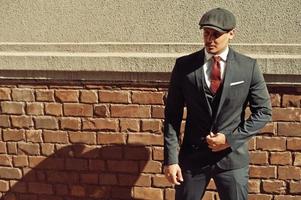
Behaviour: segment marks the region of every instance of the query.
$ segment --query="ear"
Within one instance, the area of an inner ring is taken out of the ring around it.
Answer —
[[[234,38],[235,34],[235,29],[232,30],[228,32],[229,36],[229,38],[230,40]]]

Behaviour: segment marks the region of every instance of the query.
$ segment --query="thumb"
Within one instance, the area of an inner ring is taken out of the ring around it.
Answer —
[[[181,169],[178,169],[177,175],[177,179],[182,182],[184,181],[182,174]]]

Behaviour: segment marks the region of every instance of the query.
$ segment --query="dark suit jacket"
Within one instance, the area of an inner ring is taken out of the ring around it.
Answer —
[[[187,168],[203,167],[211,163],[217,163],[220,168],[227,169],[233,169],[246,166],[249,162],[247,141],[254,135],[271,119],[271,106],[269,96],[263,76],[259,69],[256,60],[238,53],[230,48],[227,59],[222,92],[216,115],[213,117],[212,110],[205,95],[204,86],[205,85],[203,68],[204,60],[204,49],[189,55],[178,58],[172,72],[165,110],[164,135],[164,159],[165,165],[179,163],[182,167]],[[205,138],[211,131],[224,133],[231,148],[215,153],[208,148]],[[187,109],[187,115],[183,141],[178,156],[180,126],[182,121],[183,109],[186,105]],[[252,113],[250,117],[245,120],[245,110],[248,104]]]

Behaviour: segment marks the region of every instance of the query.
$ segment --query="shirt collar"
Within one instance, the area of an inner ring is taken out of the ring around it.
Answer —
[[[228,45],[225,50],[219,54],[218,54],[215,56],[220,56],[223,61],[226,62],[229,50],[229,49]],[[206,61],[210,60],[214,55],[207,52],[206,47],[205,50],[205,57]]]

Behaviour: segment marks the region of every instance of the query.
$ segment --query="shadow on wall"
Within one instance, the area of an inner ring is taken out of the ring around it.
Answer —
[[[29,156],[29,168],[23,168],[24,176],[14,184],[11,188],[1,199],[4,200],[95,200],[108,199],[112,200],[123,199],[134,199],[132,196],[132,191],[134,187],[142,186],[145,184],[150,184],[150,178],[143,178],[142,172],[147,162],[150,158],[150,151],[146,146],[132,145],[115,145],[99,147],[95,147],[78,144],[65,146],[57,150],[52,155],[47,157],[37,156]]]

